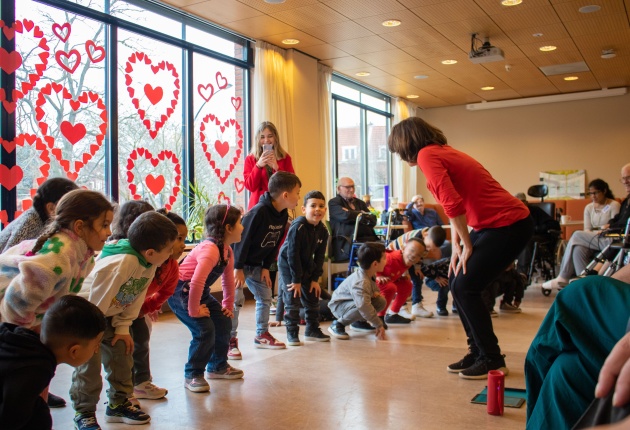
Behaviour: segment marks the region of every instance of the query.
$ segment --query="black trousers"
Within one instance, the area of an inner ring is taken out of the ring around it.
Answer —
[[[534,226],[532,218],[528,217],[509,226],[491,229],[473,230],[470,235],[473,246],[473,252],[467,262],[467,274],[460,270],[457,276],[450,275],[449,286],[462,323],[468,339],[469,348],[475,353],[492,358],[498,358],[501,352],[498,344],[498,340],[493,330],[491,317],[484,304],[482,297],[482,292],[486,286],[496,279],[519,254],[523,249],[532,235]]]

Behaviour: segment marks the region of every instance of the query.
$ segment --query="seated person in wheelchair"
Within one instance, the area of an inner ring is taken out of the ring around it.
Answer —
[[[582,274],[592,258],[593,252],[598,252],[603,250],[614,241],[613,239],[604,235],[609,232],[621,233],[625,230],[630,214],[630,162],[621,168],[621,177],[620,182],[622,182],[628,195],[622,203],[618,213],[610,219],[609,223],[602,225],[602,232],[592,231],[575,231],[567,245],[560,269],[559,276],[554,279],[544,283],[542,287],[548,290],[565,286],[573,276]],[[612,253],[605,256],[608,258],[614,258],[616,253]],[[609,212],[613,211],[612,205]]]
[[[524,280],[528,280],[528,275],[532,260],[535,243],[538,242],[540,246],[545,247],[543,251],[549,256],[551,261],[553,259],[555,248],[561,232],[560,224],[550,215],[542,209],[534,205],[529,205],[527,201],[524,193],[517,193],[515,196],[527,206],[534,221],[534,234],[518,258],[517,272],[522,276]],[[550,265],[555,263],[550,261]]]
[[[371,242],[379,240],[373,228],[376,224],[376,217],[370,213],[369,209],[363,201],[355,197],[355,185],[353,180],[347,177],[343,177],[338,179],[337,188],[337,196],[328,201],[330,224],[332,235],[332,240],[333,258],[335,262],[341,262],[349,260],[356,220],[360,214],[364,214],[361,219],[361,223],[358,227],[357,238],[357,242],[361,243],[366,242]]]

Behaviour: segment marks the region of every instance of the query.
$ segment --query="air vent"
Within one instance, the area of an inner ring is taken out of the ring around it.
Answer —
[[[572,63],[557,65],[548,66],[540,67],[540,70],[547,76],[559,75],[564,74],[575,73],[589,71],[588,65],[584,62],[575,62],[577,63]]]

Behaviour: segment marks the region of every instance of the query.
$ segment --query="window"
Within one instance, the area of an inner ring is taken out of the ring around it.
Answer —
[[[0,66],[5,76],[15,75],[15,90],[10,79],[3,79],[0,94],[0,110],[4,110],[6,121],[0,123],[1,138],[0,166],[2,170],[0,220],[4,224],[18,216],[32,204],[31,198],[38,186],[47,178],[65,176],[86,187],[109,194],[114,200],[146,199],[156,207],[166,207],[185,216],[191,201],[187,192],[189,183],[204,191],[210,201],[226,201],[246,207],[242,178],[243,163],[248,141],[248,73],[253,64],[250,42],[209,24],[155,3],[135,0],[13,0],[6,9],[3,0],[2,47],[8,54],[0,58]]]
[[[385,186],[391,184],[391,157],[386,144],[389,133],[391,118],[389,97],[334,74],[332,83],[335,139],[333,143],[335,147],[334,180],[340,177],[349,177],[354,180],[356,187],[355,193],[360,199],[366,194],[370,194],[372,204],[376,207],[383,207]]]

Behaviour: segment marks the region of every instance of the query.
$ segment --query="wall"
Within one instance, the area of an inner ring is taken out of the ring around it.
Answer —
[[[511,193],[525,192],[529,186],[538,183],[538,171],[568,169],[586,169],[587,183],[592,179],[600,178],[608,182],[616,197],[625,197],[624,189],[619,181],[621,167],[630,161],[630,95],[605,98],[480,111],[467,111],[464,106],[419,110],[417,115],[441,129],[452,146],[467,153],[480,161],[493,176]],[[434,201],[426,187],[424,176],[418,173],[417,190],[429,203]]]

